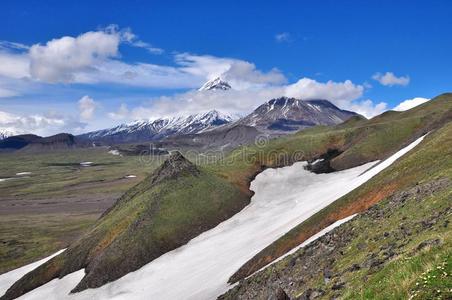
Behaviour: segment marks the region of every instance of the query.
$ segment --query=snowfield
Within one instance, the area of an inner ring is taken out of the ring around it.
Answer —
[[[1,296],[5,293],[8,288],[23,276],[34,269],[43,264],[55,256],[63,252],[66,249],[63,249],[45,258],[35,262],[14,270],[1,275],[0,276],[0,296]]]
[[[381,163],[373,162],[347,170],[326,174],[314,174],[304,169],[306,162],[298,162],[291,166],[277,169],[268,169],[258,175],[251,184],[251,188],[255,193],[249,205],[231,218],[193,239],[186,245],[165,254],[140,269],[102,287],[85,291],[72,295],[68,295],[69,291],[74,288],[84,275],[83,269],[60,279],[56,279],[30,292],[18,299],[56,300],[65,299],[172,299],[214,299],[229,289],[227,279],[247,261],[264,248],[298,224],[341,197],[364,183],[387,167],[421,142],[422,137]],[[317,235],[313,239],[339,224],[335,223]],[[12,272],[0,275],[0,281],[6,276]]]

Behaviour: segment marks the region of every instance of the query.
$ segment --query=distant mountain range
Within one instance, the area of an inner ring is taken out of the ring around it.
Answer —
[[[6,138],[0,141],[0,152],[8,152],[20,150],[20,151],[35,152],[45,151],[52,150],[61,150],[73,148],[78,147],[87,147],[91,145],[89,141],[79,138],[71,134],[65,133],[62,133],[47,137],[43,137],[31,134],[20,135],[12,136]]]
[[[232,117],[216,110],[185,116],[172,117],[153,120],[139,120],[107,129],[90,132],[77,136],[76,140],[72,138],[74,142],[66,141],[57,138],[60,147],[68,147],[68,145],[104,145],[158,142],[160,147],[172,147],[177,148],[183,146],[200,148],[218,148],[222,149],[235,147],[253,141],[258,135],[263,134],[270,136],[277,136],[290,133],[317,125],[337,125],[358,114],[353,112],[340,109],[327,100],[304,100],[286,97],[280,97],[269,101],[261,105],[248,115],[235,121]],[[226,92],[231,89],[231,85],[227,82],[218,77],[205,83],[198,91],[213,91]],[[28,145],[28,137],[24,140],[23,136],[19,136],[18,141],[12,138],[13,144],[22,145],[15,149],[21,149],[23,144]],[[7,133],[3,133],[4,143],[0,143],[0,148],[11,147],[11,140],[5,141]],[[35,144],[33,148],[43,148]],[[0,133],[0,141],[2,138],[2,133]],[[70,139],[66,134],[65,139]],[[54,137],[49,137],[53,141]]]
[[[81,138],[97,142],[102,142],[110,144],[119,143],[154,141],[176,135],[200,133],[231,122],[233,120],[231,116],[223,114],[215,110],[208,112],[186,116],[163,118],[151,121],[143,120],[137,121],[127,124],[122,124],[116,127],[87,133],[79,136]]]

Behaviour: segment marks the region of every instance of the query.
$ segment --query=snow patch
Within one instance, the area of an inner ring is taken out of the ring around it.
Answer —
[[[30,175],[33,173],[31,172],[20,172],[15,174],[17,175],[15,176],[23,176]]]
[[[117,150],[112,150],[108,151],[109,154],[121,156],[120,152]]]
[[[18,280],[26,274],[39,266],[43,264],[55,256],[63,252],[66,249],[63,249],[45,258],[35,262],[16,269],[6,273],[0,275],[0,296],[4,295],[8,288],[10,287]]]

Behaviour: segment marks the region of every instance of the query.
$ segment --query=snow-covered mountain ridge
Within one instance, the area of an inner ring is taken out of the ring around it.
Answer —
[[[207,112],[185,116],[170,117],[166,118],[161,118],[154,120],[139,120],[126,124],[122,124],[112,128],[90,132],[80,136],[92,140],[99,140],[109,142],[147,141],[160,139],[174,135],[200,133],[228,123],[232,122],[232,117],[215,110]]]
[[[231,85],[227,82],[222,80],[220,77],[217,77],[213,79],[206,82],[202,87],[198,89],[198,91],[215,90],[227,90],[231,89]]]

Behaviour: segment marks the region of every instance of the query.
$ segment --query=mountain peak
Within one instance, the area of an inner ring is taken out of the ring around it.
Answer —
[[[154,183],[159,182],[165,179],[172,179],[177,177],[182,174],[190,174],[195,176],[199,174],[199,171],[195,165],[189,161],[178,151],[173,151],[170,155],[163,163],[154,173],[151,180],[153,184]]]
[[[260,106],[249,115],[241,120],[241,124],[257,127],[262,131],[292,132],[298,130],[318,125],[335,125],[341,123],[357,113],[341,110],[329,101],[325,100],[303,100],[286,96],[272,99]]]
[[[231,89],[231,86],[227,82],[222,80],[221,77],[217,77],[213,79],[208,81],[200,88],[199,87],[199,91],[214,90],[227,90]]]

